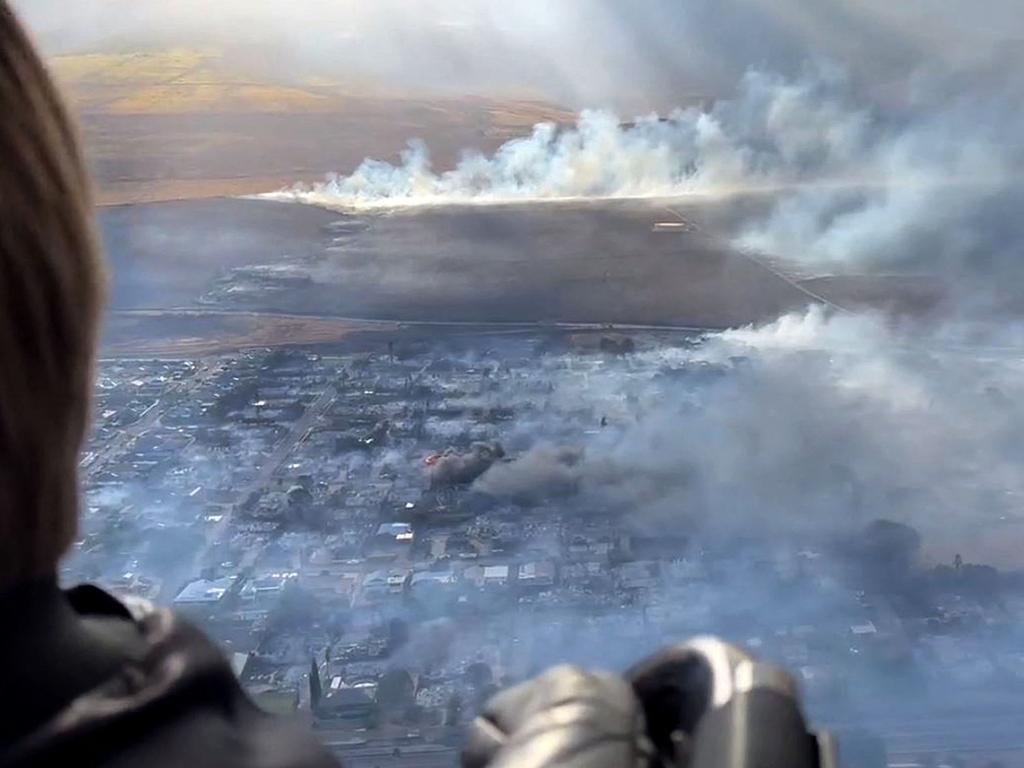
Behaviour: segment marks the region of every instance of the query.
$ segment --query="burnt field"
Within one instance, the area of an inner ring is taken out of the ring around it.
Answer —
[[[718,328],[763,321],[819,300],[893,306],[918,283],[872,278],[870,291],[858,290],[858,279],[833,280],[826,285],[787,276],[784,268],[734,251],[726,237],[731,212],[718,203],[703,201],[668,206],[651,202],[634,202],[426,208],[353,215],[286,203],[221,199],[124,206],[101,211],[102,230],[112,267],[112,307],[113,311],[181,308],[423,322],[640,324]]]

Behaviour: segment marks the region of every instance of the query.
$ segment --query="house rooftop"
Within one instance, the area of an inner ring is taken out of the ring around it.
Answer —
[[[191,582],[184,587],[174,599],[174,603],[179,605],[188,604],[213,604],[219,602],[233,585],[235,581],[234,577],[222,577],[224,578],[210,580],[204,579],[198,579]]]

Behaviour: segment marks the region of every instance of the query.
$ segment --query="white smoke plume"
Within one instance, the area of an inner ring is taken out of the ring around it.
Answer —
[[[266,197],[340,209],[397,208],[412,206],[633,198],[684,198],[756,194],[771,202],[766,213],[746,218],[729,233],[737,246],[798,262],[819,273],[867,269],[964,274],[985,266],[1016,269],[1024,236],[1018,216],[1006,215],[1021,203],[1024,113],[1015,99],[1019,83],[989,83],[977,91],[949,93],[949,83],[920,80],[908,108],[897,115],[859,104],[841,71],[821,65],[793,80],[752,70],[742,80],[736,97],[705,108],[679,109],[663,120],[652,114],[627,124],[607,111],[584,111],[573,128],[539,124],[528,137],[509,141],[490,156],[468,152],[452,170],[434,171],[425,144],[413,140],[397,165],[368,159],[350,175],[336,175],[319,184],[295,186]]]
[[[955,96],[940,106],[924,105],[914,117],[883,129],[851,155],[848,177],[859,171],[864,187],[793,186],[783,192],[766,219],[749,224],[738,238],[741,246],[813,264],[842,269],[879,267],[962,273],[988,265],[985,276],[989,280],[1005,266],[1017,266],[1024,235],[1017,217],[1005,215],[1021,203],[1024,148],[1020,140],[1024,112],[1017,105],[1016,86],[985,95],[974,94]]]
[[[432,167],[427,145],[412,140],[398,165],[368,159],[350,175],[334,175],[321,184],[296,186],[268,197],[344,209],[468,203],[494,203],[559,199],[662,197],[733,190],[751,185],[776,185],[843,175],[848,182],[851,167],[866,148],[872,126],[869,114],[852,108],[844,100],[845,81],[837,72],[817,70],[791,82],[776,76],[752,71],[743,79],[737,99],[719,102],[708,110],[695,108],[675,110],[666,120],[650,114],[626,125],[612,112],[592,110],[582,112],[575,127],[566,129],[547,123],[536,125],[529,137],[509,141],[490,156],[467,152],[454,169],[437,173]]]

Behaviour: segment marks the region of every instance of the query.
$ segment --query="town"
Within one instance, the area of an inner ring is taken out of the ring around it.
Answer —
[[[832,724],[882,731],[891,754],[933,753],[940,748],[932,731],[915,727],[907,713],[924,707],[943,718],[935,693],[953,684],[974,702],[976,723],[959,731],[990,746],[1006,731],[1004,702],[1024,691],[1024,655],[1015,644],[1024,603],[1010,575],[960,562],[922,572],[914,561],[914,530],[892,523],[877,522],[852,543],[788,535],[780,541],[706,538],[682,521],[669,527],[645,519],[642,500],[595,488],[587,457],[621,443],[623,432],[663,408],[699,408],[702,391],[749,363],[740,359],[717,365],[690,358],[701,338],[685,334],[625,336],[610,330],[571,334],[453,332],[436,338],[399,336],[346,347],[263,348],[197,359],[106,359],[97,369],[96,427],[81,463],[85,493],[81,536],[63,574],[64,582],[96,581],[116,591],[166,603],[205,629],[224,648],[244,686],[262,708],[308,718],[348,765],[455,765],[464,725],[493,692],[561,661],[622,669],[649,651],[694,635],[715,631],[795,670],[814,717]],[[907,598],[924,579],[930,584],[926,606]],[[875,580],[856,573],[856,559],[871,558]]]

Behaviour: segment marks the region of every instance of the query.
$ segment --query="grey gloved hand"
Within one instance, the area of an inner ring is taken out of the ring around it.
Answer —
[[[561,666],[550,670],[539,677],[498,694],[487,705],[471,726],[462,758],[463,768],[644,768],[650,767],[654,752],[647,736],[642,708],[631,686],[619,677],[569,666]]]

